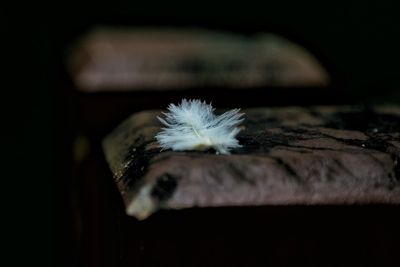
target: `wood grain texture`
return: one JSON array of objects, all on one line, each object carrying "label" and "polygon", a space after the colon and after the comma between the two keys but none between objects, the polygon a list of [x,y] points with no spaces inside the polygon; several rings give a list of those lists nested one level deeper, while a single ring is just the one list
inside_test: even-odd
[{"label": "wood grain texture", "polygon": [[356,204],[372,204],[377,203],[400,204],[400,107],[349,107],[321,106],[305,108],[295,107],[273,108],[260,108],[244,110],[246,115],[238,138],[243,147],[232,151],[232,155],[215,155],[214,151],[198,152],[185,152],[161,151],[153,136],[161,129],[156,117],[162,111],[146,111],[132,115],[103,140],[104,152],[126,206],[127,213],[143,220],[159,209],[178,209],[198,207],[281,205]]}]

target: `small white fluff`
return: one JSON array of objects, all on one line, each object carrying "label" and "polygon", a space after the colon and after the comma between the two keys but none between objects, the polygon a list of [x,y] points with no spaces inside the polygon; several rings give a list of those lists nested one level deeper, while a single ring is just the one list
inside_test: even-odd
[{"label": "small white fluff", "polygon": [[183,99],[180,105],[170,104],[168,107],[169,113],[163,113],[165,118],[156,117],[166,126],[155,136],[162,149],[171,149],[176,151],[191,150],[205,150],[209,148],[214,148],[219,154],[229,154],[229,150],[233,148],[241,147],[236,137],[240,130],[237,126],[242,120],[243,113],[239,113],[240,109],[234,109],[226,112],[221,115],[217,116],[213,114],[214,109],[211,105],[199,100],[189,100]]}]

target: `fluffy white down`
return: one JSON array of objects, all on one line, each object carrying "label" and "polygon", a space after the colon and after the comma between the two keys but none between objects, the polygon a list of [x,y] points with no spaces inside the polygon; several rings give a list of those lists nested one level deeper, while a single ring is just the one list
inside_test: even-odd
[{"label": "fluffy white down", "polygon": [[237,126],[242,120],[243,113],[239,113],[240,109],[234,109],[217,116],[213,114],[214,109],[211,105],[199,100],[189,100],[183,99],[180,105],[170,104],[168,107],[169,112],[164,114],[165,118],[157,117],[166,127],[155,136],[162,149],[171,149],[176,151],[189,150],[204,150],[208,148],[214,148],[219,154],[229,154],[229,150],[241,146],[235,136],[241,131]]}]

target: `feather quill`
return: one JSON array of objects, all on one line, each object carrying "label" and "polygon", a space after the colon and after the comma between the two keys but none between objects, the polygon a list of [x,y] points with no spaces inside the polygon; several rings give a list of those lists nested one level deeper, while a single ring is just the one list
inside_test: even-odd
[{"label": "feather quill", "polygon": [[226,112],[218,116],[213,113],[214,109],[211,105],[199,100],[189,100],[183,99],[181,103],[177,105],[171,103],[168,107],[168,113],[162,113],[166,116],[163,118],[157,117],[165,127],[155,136],[162,149],[171,149],[176,151],[191,150],[205,150],[209,148],[215,149],[217,153],[224,154],[229,154],[229,151],[233,148],[241,147],[236,137],[240,130],[237,126],[243,121],[243,113],[239,113],[240,109],[234,109]]}]

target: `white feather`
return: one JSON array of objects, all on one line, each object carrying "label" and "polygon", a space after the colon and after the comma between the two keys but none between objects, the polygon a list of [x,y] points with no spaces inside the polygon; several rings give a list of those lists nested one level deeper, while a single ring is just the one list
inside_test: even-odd
[{"label": "white feather", "polygon": [[225,154],[229,154],[229,150],[233,148],[241,147],[236,137],[240,130],[237,126],[244,119],[240,118],[245,114],[239,113],[240,109],[234,109],[226,112],[221,115],[217,116],[213,114],[214,110],[211,105],[199,100],[189,100],[183,99],[180,105],[170,104],[168,107],[169,113],[163,113],[165,118],[157,117],[166,127],[155,136],[162,149],[171,149],[176,151],[191,150],[204,150],[208,148],[214,148],[218,153]]}]

